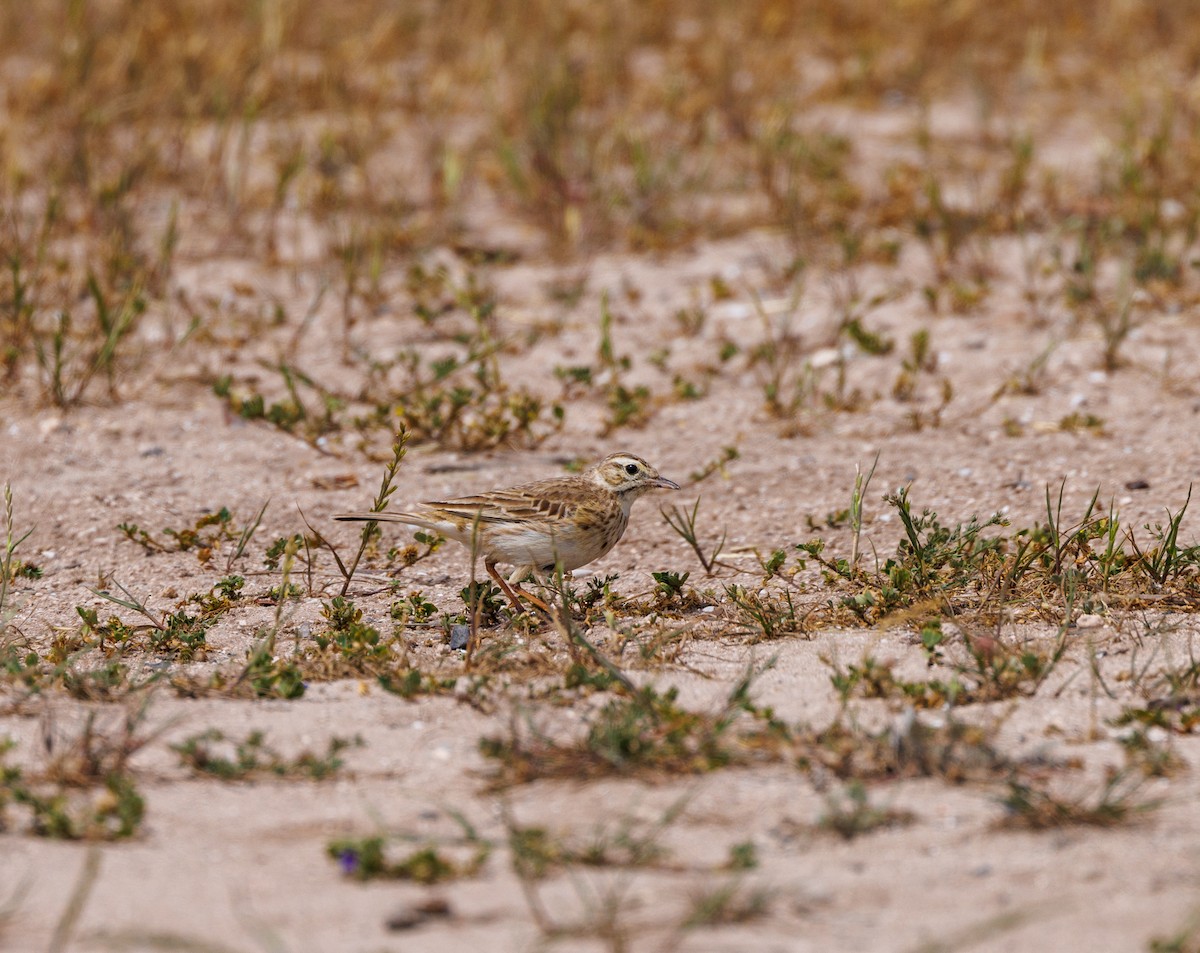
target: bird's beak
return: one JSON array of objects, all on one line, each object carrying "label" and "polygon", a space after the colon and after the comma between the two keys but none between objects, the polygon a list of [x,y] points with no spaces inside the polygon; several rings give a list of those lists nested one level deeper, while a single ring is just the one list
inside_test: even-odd
[{"label": "bird's beak", "polygon": [[676,490],[680,490],[680,486],[676,483],[663,477],[659,476],[654,479],[651,484],[653,487]]}]

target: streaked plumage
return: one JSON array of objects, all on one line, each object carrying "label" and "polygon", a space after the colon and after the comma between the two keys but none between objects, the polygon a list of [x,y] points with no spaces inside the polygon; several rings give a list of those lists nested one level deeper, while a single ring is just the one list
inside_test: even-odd
[{"label": "streaked plumage", "polygon": [[[676,483],[664,478],[641,457],[619,451],[576,475],[553,478],[457,499],[424,503],[413,512],[352,513],[336,515],[334,519],[397,522],[425,528],[471,547],[474,541],[490,575],[497,581],[519,611],[517,598],[510,585],[531,573],[550,572],[560,563],[565,572],[576,569],[604,556],[623,536],[633,501],[652,488],[680,489]],[[516,567],[507,582],[494,569],[497,562]],[[540,602],[523,593],[530,602]]]}]

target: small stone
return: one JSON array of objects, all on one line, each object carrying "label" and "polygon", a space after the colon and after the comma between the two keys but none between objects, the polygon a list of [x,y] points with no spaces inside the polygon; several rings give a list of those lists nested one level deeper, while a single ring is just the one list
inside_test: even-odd
[{"label": "small stone", "polygon": [[387,930],[400,931],[412,929],[418,926],[426,919],[425,915],[413,907],[405,906],[393,913],[386,921]]},{"label": "small stone", "polygon": [[1104,620],[1102,616],[1094,614],[1082,614],[1076,620],[1076,626],[1079,628],[1095,628],[1104,624]]},{"label": "small stone", "polygon": [[1143,479],[1138,479],[1125,482],[1125,487],[1127,490],[1134,491],[1146,490],[1150,488],[1149,482]]},{"label": "small stone", "polygon": [[816,351],[809,357],[809,363],[813,369],[819,369],[833,365],[837,363],[841,356],[840,352],[837,348],[827,347]]},{"label": "small stone", "polygon": [[451,650],[465,650],[470,640],[470,626],[467,624],[453,624],[450,633],[450,641],[449,645]]},{"label": "small stone", "polygon": [[394,912],[386,921],[387,929],[394,931],[399,931],[412,929],[431,919],[442,918],[448,918],[452,916],[452,910],[447,900],[442,897],[435,896],[426,898],[418,902],[404,905]]}]

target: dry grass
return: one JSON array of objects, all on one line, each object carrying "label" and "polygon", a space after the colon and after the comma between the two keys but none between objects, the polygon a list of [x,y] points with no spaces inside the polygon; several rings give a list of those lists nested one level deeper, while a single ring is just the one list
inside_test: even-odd
[{"label": "dry grass", "polygon": [[[171,392],[297,439],[306,453],[347,463],[323,490],[354,486],[363,460],[387,464],[376,507],[386,505],[408,441],[460,464],[495,450],[563,449],[584,430],[609,441],[658,423],[730,383],[755,395],[761,440],[834,434],[846,460],[865,428],[919,438],[1050,387],[1048,361],[1063,339],[1089,341],[1088,366],[1108,376],[1130,370],[1184,392],[1192,385],[1129,357],[1153,316],[1187,314],[1198,303],[1200,2],[1063,0],[614,3],[167,2],[30,2],[0,7],[0,411],[55,422]],[[227,510],[218,499],[162,531],[149,515],[116,527],[155,579],[129,588],[103,564],[93,592],[109,604],[76,607],[68,625],[17,615],[55,541],[26,528],[5,479],[5,546],[0,552],[0,700],[12,714],[140,702],[157,683],[216,704],[285,705],[319,682],[357,680],[418,704],[429,695],[516,715],[480,745],[491,771],[476,789],[520,793],[567,782],[667,784],[726,770],[795,772],[846,782],[821,823],[850,840],[917,817],[864,787],[902,781],[971,787],[1006,805],[1005,828],[1115,827],[1142,815],[1142,782],[1170,782],[1187,762],[1172,749],[1200,725],[1196,665],[1138,656],[1150,637],[1113,633],[1098,647],[1075,627],[1200,609],[1200,549],[1179,538],[1190,495],[1140,529],[1098,498],[1072,511],[1066,482],[1045,490],[1045,512],[1013,529],[1004,513],[951,522],[900,488],[883,498],[895,539],[867,540],[862,515],[874,467],[804,541],[733,546],[741,528],[718,525],[698,500],[661,511],[677,558],[643,583],[606,575],[578,588],[557,580],[560,614],[511,620],[477,588],[438,602],[398,581],[440,545],[427,535],[385,550],[372,526],[347,558],[304,513],[274,543],[254,536],[268,510]],[[0,734],[0,826],[63,839],[138,836],[144,808],[134,754],[157,745],[132,714],[118,722],[89,713],[76,737],[50,739],[44,765]],[[725,648],[789,646],[834,627],[874,630],[886,625],[909,638],[907,660],[867,651],[823,686],[838,715],[816,727],[783,721],[756,700],[749,674],[708,707],[683,702],[670,677],[701,672]],[[652,256],[763,230],[782,239],[779,259],[703,280],[654,350],[637,334],[661,315],[634,282],[592,292],[588,272],[600,255]],[[1091,687],[1086,742],[1120,728],[1128,764],[1093,797],[1059,781],[1081,765],[1015,755],[1000,737],[1011,714],[1076,680]],[[1032,335],[1018,367],[987,367],[989,400],[966,407],[929,328],[886,324],[900,300],[929,320],[997,311]],[[291,780],[337,773],[343,742],[287,759],[258,735],[209,729],[174,747],[198,774]],[[491,848],[471,831],[449,861],[432,844],[398,860],[382,835],[335,841],[328,849],[349,874],[435,881],[481,871]],[[574,835],[507,824],[514,869],[649,866],[650,848],[585,857]],[[737,877],[696,894],[674,932],[771,916],[770,895]],[[622,876],[584,924],[616,951],[633,943]],[[518,261],[550,274],[537,308],[512,307],[496,280]],[[1056,412],[1049,429],[1082,441],[1106,439],[1106,421],[1089,406]],[[207,634],[237,616],[252,643],[215,664]],[[693,486],[741,465],[732,443],[692,474]],[[549,918],[526,882],[532,914],[548,943],[576,926]],[[464,660],[441,645],[466,628],[474,647]],[[736,305],[750,317],[735,335],[715,315]],[[1004,433],[1022,439],[1037,422],[1007,418]],[[562,709],[595,702],[566,730]],[[1015,632],[1033,621],[1050,624],[1035,641]],[[915,658],[936,670],[917,678],[903,664]],[[387,576],[376,591],[361,591],[368,571]],[[477,644],[480,621],[504,630]],[[1136,657],[1114,678],[1112,656]]]}]

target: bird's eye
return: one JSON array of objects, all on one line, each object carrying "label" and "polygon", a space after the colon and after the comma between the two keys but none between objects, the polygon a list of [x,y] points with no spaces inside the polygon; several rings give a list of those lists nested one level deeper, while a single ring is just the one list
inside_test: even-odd
[{"label": "bird's eye", "polygon": [[638,468],[636,464],[630,463],[625,466],[626,472],[632,476],[638,474]]}]

